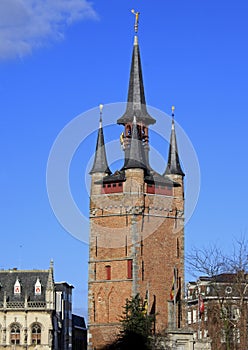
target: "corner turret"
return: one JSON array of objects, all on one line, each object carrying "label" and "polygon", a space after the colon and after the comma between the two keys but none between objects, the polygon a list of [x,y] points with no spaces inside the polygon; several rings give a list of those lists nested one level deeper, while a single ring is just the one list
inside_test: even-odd
[{"label": "corner turret", "polygon": [[167,166],[165,171],[163,175],[179,175],[183,177],[185,176],[184,172],[182,170],[178,154],[178,150],[176,136],[175,127],[174,116],[174,112],[175,108],[173,105],[172,110],[172,124],[171,129],[170,144],[169,149]]},{"label": "corner turret", "polygon": [[99,105],[100,111],[100,117],[98,133],[96,148],[94,161],[93,166],[90,172],[91,175],[95,173],[102,173],[105,175],[109,174],[110,176],[111,172],[108,166],[106,154],[104,138],[102,124],[102,113],[103,105]]}]

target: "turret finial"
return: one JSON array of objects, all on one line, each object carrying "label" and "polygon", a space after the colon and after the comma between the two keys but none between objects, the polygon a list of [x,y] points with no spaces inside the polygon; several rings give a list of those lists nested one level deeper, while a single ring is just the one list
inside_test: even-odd
[{"label": "turret finial", "polygon": [[99,105],[100,117],[100,123],[102,123],[102,116],[103,104],[101,104]]},{"label": "turret finial", "polygon": [[139,18],[140,12],[135,12],[135,11],[133,8],[131,11],[135,16],[135,26],[134,24],[135,33],[139,32],[138,31]]},{"label": "turret finial", "polygon": [[174,104],[171,108],[172,113],[172,117],[174,120],[174,115],[175,107]]}]

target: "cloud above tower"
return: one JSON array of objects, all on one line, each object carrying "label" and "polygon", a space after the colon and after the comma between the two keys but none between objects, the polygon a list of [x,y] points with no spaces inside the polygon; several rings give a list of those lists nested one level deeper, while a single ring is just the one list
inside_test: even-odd
[{"label": "cloud above tower", "polygon": [[63,39],[66,28],[76,21],[80,21],[84,19],[96,19],[97,15],[91,3],[85,0],[0,0],[0,60],[24,56],[32,53],[33,49],[45,46],[50,42]]}]

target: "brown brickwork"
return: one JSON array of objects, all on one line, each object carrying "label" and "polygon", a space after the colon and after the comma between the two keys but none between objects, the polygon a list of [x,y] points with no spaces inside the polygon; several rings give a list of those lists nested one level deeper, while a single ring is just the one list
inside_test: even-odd
[{"label": "brown brickwork", "polygon": [[[118,330],[118,325],[126,299],[138,293],[144,298],[147,289],[149,293],[148,307],[150,312],[155,296],[156,300],[156,331],[160,330],[169,326],[168,318],[170,299],[170,292],[172,287],[174,266],[178,269],[178,284],[180,280],[182,294],[184,283],[184,228],[183,215],[184,205],[182,176],[171,175],[174,181],[182,185],[178,187],[173,187],[173,196],[154,194],[147,194],[147,185],[144,181],[144,171],[140,169],[128,169],[126,173],[126,180],[123,184],[123,193],[109,194],[101,194],[101,184],[94,184],[99,177],[92,176],[92,183],[90,215],[91,226],[90,231],[89,289],[89,349],[98,349],[102,345],[112,341]],[[132,279],[128,278],[128,263],[131,259],[132,263]],[[182,325],[182,314],[177,320],[177,325]],[[107,270],[111,269],[111,280],[107,274]]]}]

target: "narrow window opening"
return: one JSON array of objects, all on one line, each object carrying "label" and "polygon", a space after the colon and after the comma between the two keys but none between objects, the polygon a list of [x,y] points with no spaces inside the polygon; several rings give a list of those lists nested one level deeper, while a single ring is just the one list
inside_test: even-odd
[{"label": "narrow window opening", "polygon": [[96,281],[96,264],[94,264],[94,278]]},{"label": "narrow window opening", "polygon": [[142,281],[144,281],[144,262],[142,259]]},{"label": "narrow window opening", "polygon": [[176,247],[177,251],[177,258],[179,258],[180,254],[180,249],[179,240],[177,237],[177,249]]},{"label": "narrow window opening", "polygon": [[98,250],[97,252],[98,246],[97,237],[96,235],[95,242],[95,254],[96,258],[97,256]]},{"label": "narrow window opening", "polygon": [[141,236],[141,256],[143,256],[143,236]]},{"label": "narrow window opening", "polygon": [[96,312],[95,299],[93,294],[93,317],[94,323],[96,320]]}]

